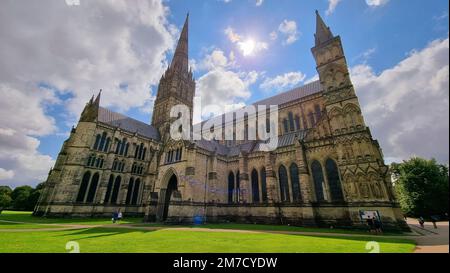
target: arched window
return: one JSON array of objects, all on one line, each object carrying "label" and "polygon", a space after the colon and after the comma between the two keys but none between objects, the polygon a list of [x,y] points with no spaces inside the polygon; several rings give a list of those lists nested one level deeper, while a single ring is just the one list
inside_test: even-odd
[{"label": "arched window", "polygon": [[330,190],[330,193],[332,201],[343,201],[344,199],[342,191],[342,189],[337,166],[334,160],[330,159],[327,159],[325,166]]},{"label": "arched window", "polygon": [[137,179],[135,182],[135,183],[132,196],[131,203],[133,205],[137,205],[138,201],[139,194],[140,190],[140,179]]},{"label": "arched window", "polygon": [[240,200],[240,173],[241,172],[237,171],[236,178],[236,202],[239,202]]},{"label": "arched window", "polygon": [[263,202],[267,202],[268,201],[267,194],[266,174],[266,171],[264,167],[261,171],[260,175],[261,177],[261,184],[262,200]]},{"label": "arched window", "polygon": [[289,112],[288,115],[289,123],[289,127],[290,131],[294,131],[295,130],[294,125],[294,120],[292,112]]},{"label": "arched window", "polygon": [[139,147],[138,155],[138,159],[142,159],[143,148],[143,144],[141,143]]},{"label": "arched window", "polygon": [[93,154],[91,154],[88,159],[87,166],[89,167],[94,165],[95,161],[95,155]]},{"label": "arched window", "polygon": [[313,177],[314,185],[316,196],[317,201],[325,201],[323,189],[322,183],[323,185],[324,178],[321,164],[316,160],[312,163],[311,168]]},{"label": "arched window", "polygon": [[133,144],[135,148],[135,151],[134,158],[137,158],[139,150],[139,146],[135,144]]},{"label": "arched window", "polygon": [[136,163],[133,163],[132,166],[132,170],[131,171],[132,173],[136,173]]},{"label": "arched window", "polygon": [[122,155],[124,154],[126,143],[127,145],[126,140],[126,139],[125,137],[122,141],[120,149],[119,154]]},{"label": "arched window", "polygon": [[252,199],[254,203],[260,202],[259,189],[259,184],[258,173],[254,168],[251,174],[252,195]]},{"label": "arched window", "polygon": [[126,204],[129,205],[131,203],[132,193],[133,195],[134,182],[134,178],[132,177],[129,182],[127,192],[126,200]]},{"label": "arched window", "polygon": [[114,159],[112,167],[113,172],[114,171],[116,171],[118,166],[117,167],[118,163],[118,160],[116,159]]},{"label": "arched window", "polygon": [[120,189],[121,181],[121,177],[119,176],[117,176],[115,180],[114,186],[113,189],[110,203],[117,203],[117,200]]},{"label": "arched window", "polygon": [[105,146],[103,150],[104,152],[108,152],[110,143],[111,141],[112,140],[108,137],[106,140],[106,142]]},{"label": "arched window", "polygon": [[79,190],[76,200],[78,202],[84,202],[85,197],[86,193],[89,183],[91,175],[91,174],[88,170],[83,176],[81,184]]},{"label": "arched window", "polygon": [[120,170],[120,172],[124,172],[125,164],[125,163],[122,159]]},{"label": "arched window", "polygon": [[283,120],[284,131],[286,134],[289,130],[288,125],[288,120],[286,119]]},{"label": "arched window", "polygon": [[124,156],[127,156],[128,155],[129,143],[127,143],[125,147]]},{"label": "arched window", "polygon": [[106,137],[107,135],[105,131],[102,135],[100,142],[100,144],[98,148],[99,151],[101,151],[105,148],[104,147],[106,141]]},{"label": "arched window", "polygon": [[95,142],[93,149],[98,150],[100,144],[101,136],[100,134],[97,134]]},{"label": "arched window", "polygon": [[99,180],[99,173],[95,173],[93,176],[90,184],[88,193],[86,201],[88,203],[92,203],[94,200],[98,184]]},{"label": "arched window", "polygon": [[118,139],[116,137],[116,144],[117,142],[116,147],[115,154],[119,154],[120,153],[121,145],[122,147],[122,142]]},{"label": "arched window", "polygon": [[300,118],[297,114],[295,117],[295,124],[296,130],[300,130],[301,129],[300,126]]},{"label": "arched window", "polygon": [[102,158],[97,158],[96,161],[95,167],[98,168],[100,167],[101,159]]},{"label": "arched window", "polygon": [[289,193],[288,178],[286,169],[282,164],[279,168],[279,179],[280,189],[281,201],[284,202],[289,202],[290,200]]},{"label": "arched window", "polygon": [[114,183],[114,176],[111,174],[109,178],[108,184],[107,186],[107,190],[105,196],[104,203],[109,203],[110,201],[110,199]]},{"label": "arched window", "polygon": [[297,165],[294,163],[292,163],[290,167],[290,175],[292,188],[293,200],[294,202],[298,202],[302,200],[300,188],[299,174]]},{"label": "arched window", "polygon": [[228,203],[230,203],[230,205],[233,201],[234,185],[235,181],[233,172],[230,172],[228,178]]},{"label": "arched window", "polygon": [[145,160],[145,159],[147,148],[144,148],[143,151],[142,155],[141,160]]}]

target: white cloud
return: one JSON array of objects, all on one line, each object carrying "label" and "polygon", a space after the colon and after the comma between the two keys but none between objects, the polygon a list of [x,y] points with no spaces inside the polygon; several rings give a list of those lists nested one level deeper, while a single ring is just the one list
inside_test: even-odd
[{"label": "white cloud", "polygon": [[[335,10],[337,6],[341,1],[342,0],[328,0],[328,9],[326,11],[326,15],[331,15]],[[371,0],[366,0],[366,2],[369,1]]]},{"label": "white cloud", "polygon": [[298,40],[299,36],[300,35],[298,31],[296,22],[294,21],[284,20],[279,26],[278,31],[283,34],[287,38],[284,40],[284,44],[288,45],[293,43]]},{"label": "white cloud", "polygon": [[305,80],[304,83],[304,84],[308,84],[315,81],[319,80],[319,76],[320,75],[316,74],[314,76],[310,78]]},{"label": "white cloud", "polygon": [[268,49],[268,45],[266,42],[258,41],[254,39],[251,37],[247,37],[245,38],[241,35],[235,32],[233,28],[229,27],[227,27],[224,31],[228,38],[231,42],[237,45],[237,49],[245,56],[250,56],[258,54],[260,52]]},{"label": "white cloud", "polygon": [[[11,184],[26,183],[30,184],[45,176],[53,160],[48,156],[40,154],[37,150],[39,143],[37,137],[57,132],[55,120],[46,113],[49,106],[59,105],[68,112],[60,113],[68,117],[67,123],[75,123],[84,105],[93,93],[103,88],[102,105],[125,111],[132,107],[137,107],[146,112],[153,99],[150,87],[157,83],[167,64],[165,54],[174,46],[177,29],[166,20],[169,11],[160,0],[135,1],[133,5],[128,5],[127,1],[80,1],[80,5],[69,6],[63,1],[53,1],[48,0],[34,2],[8,1],[3,3],[0,12],[0,76],[2,100],[0,100],[0,141],[2,146],[0,157],[0,166],[6,170],[12,170],[16,175],[6,182]],[[12,145],[15,140],[24,141],[24,148],[14,155]],[[60,99],[60,95],[70,98],[64,100]],[[14,139],[9,135],[14,131]]]},{"label": "white cloud", "polygon": [[378,75],[374,73],[372,68],[365,64],[356,66],[351,69],[351,75],[361,102],[365,118],[375,138],[379,139],[386,158],[399,158],[406,159],[414,155],[430,158],[433,157],[442,162],[448,162],[449,138],[449,118],[448,114],[449,104],[449,38],[433,41],[424,50],[414,51],[405,59],[395,66],[382,72]]},{"label": "white cloud", "polygon": [[225,30],[225,33],[230,41],[233,43],[236,43],[242,40],[241,36],[236,33],[235,32],[233,28],[229,27],[228,26]]},{"label": "white cloud", "polygon": [[248,73],[239,73],[218,67],[208,72],[198,79],[196,94],[201,97],[202,103],[202,107],[205,107],[213,105],[221,106],[216,115],[222,114],[224,109],[223,106],[228,105],[243,105],[242,101],[246,100],[252,95],[248,87],[255,82],[257,78],[257,72],[253,71]]},{"label": "white cloud", "polygon": [[[260,6],[263,4],[264,0],[255,0],[255,5],[259,7]],[[218,0],[218,1],[226,3],[229,3],[233,0]]]},{"label": "white cloud", "polygon": [[390,1],[388,0],[366,0],[366,4],[372,7],[377,7],[382,6],[388,3]]},{"label": "white cloud", "polygon": [[306,76],[302,72],[298,71],[299,72],[291,72],[283,74],[284,75],[279,75],[273,78],[266,78],[263,83],[260,84],[260,88],[266,91],[277,91],[275,92],[285,91],[287,91],[282,89],[285,89],[290,88],[296,85],[305,80]]},{"label": "white cloud", "polygon": [[255,71],[246,72],[236,70],[239,68],[234,64],[235,59],[234,52],[230,52],[227,57],[225,53],[220,49],[215,48],[201,60],[196,62],[200,70],[204,70],[207,72],[198,79],[197,84],[196,95],[201,97],[202,108],[206,108],[215,105],[220,107],[216,107],[214,115],[222,114],[225,109],[224,105],[233,105],[235,109],[244,106],[243,101],[247,100],[251,95],[249,87],[257,81],[261,74]]},{"label": "white cloud", "polygon": [[375,48],[370,48],[353,58],[353,62],[360,60],[362,63],[366,63],[368,60],[372,58],[372,57],[376,52],[376,48],[374,47]]},{"label": "white cloud", "polygon": [[6,170],[2,168],[0,168],[0,181],[3,180],[9,179],[13,178],[15,174],[14,175],[14,171],[10,170]]}]

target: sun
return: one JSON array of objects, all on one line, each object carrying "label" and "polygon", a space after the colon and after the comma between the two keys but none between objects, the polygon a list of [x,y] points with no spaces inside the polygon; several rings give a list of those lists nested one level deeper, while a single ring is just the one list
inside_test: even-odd
[{"label": "sun", "polygon": [[256,45],[255,41],[253,39],[249,39],[244,42],[240,42],[239,45],[240,50],[241,50],[243,55],[245,56],[249,56],[250,55],[254,52]]}]

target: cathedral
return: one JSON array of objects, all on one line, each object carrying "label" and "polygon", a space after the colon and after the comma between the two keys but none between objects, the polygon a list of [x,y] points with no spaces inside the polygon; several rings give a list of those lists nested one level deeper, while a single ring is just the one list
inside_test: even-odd
[{"label": "cathedral", "polygon": [[278,105],[278,137],[276,149],[267,152],[261,149],[261,140],[177,140],[170,137],[170,125],[174,120],[169,113],[173,106],[183,104],[192,110],[196,84],[188,63],[188,16],[184,25],[171,63],[161,78],[158,88],[151,125],[101,107],[101,92],[87,103],[78,122],[63,145],[54,166],[50,171],[34,215],[53,217],[94,217],[109,216],[119,210],[126,216],[142,217],[144,221],[169,223],[220,222],[286,224],[302,226],[343,227],[360,227],[366,224],[361,216],[366,212],[376,212],[386,229],[408,229],[393,191],[388,167],[384,163],[382,150],[365,123],[357,96],[351,81],[340,36],[335,36],[316,11],[315,44],[311,51],[315,60],[319,80],[254,103],[254,105]]}]

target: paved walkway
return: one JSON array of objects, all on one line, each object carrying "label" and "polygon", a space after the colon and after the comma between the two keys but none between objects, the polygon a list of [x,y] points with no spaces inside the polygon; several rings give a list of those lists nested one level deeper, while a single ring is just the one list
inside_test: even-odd
[{"label": "paved walkway", "polygon": [[437,229],[434,228],[431,222],[426,222],[423,230],[419,225],[417,220],[408,218],[407,222],[411,229],[418,233],[423,234],[414,238],[417,244],[416,248],[414,252],[417,253],[449,253],[449,222],[437,222]]},{"label": "paved walkway", "polygon": [[420,227],[416,219],[409,219],[407,221],[413,232],[405,235],[388,235],[358,234],[329,233],[323,232],[308,232],[286,231],[254,230],[217,229],[195,227],[191,228],[187,227],[165,227],[147,226],[140,224],[118,224],[96,225],[59,224],[45,224],[7,221],[1,220],[0,221],[21,224],[28,224],[49,226],[53,225],[59,227],[50,228],[0,229],[0,232],[20,232],[43,231],[57,231],[99,227],[108,228],[121,228],[152,231],[157,230],[169,230],[192,231],[225,232],[248,233],[269,233],[284,234],[299,235],[341,237],[362,237],[373,236],[391,238],[400,238],[411,239],[415,241],[417,245],[414,253],[449,253],[449,222],[443,222],[437,223],[438,228],[434,229],[432,223],[426,223],[424,228]]}]

